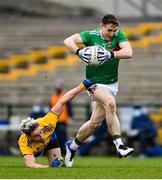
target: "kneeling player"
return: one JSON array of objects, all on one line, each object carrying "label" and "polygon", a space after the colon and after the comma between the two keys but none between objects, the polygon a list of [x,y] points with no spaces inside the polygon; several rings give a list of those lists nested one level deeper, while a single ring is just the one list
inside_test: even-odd
[{"label": "kneeling player", "polygon": [[[93,90],[94,86],[93,82],[88,80],[84,80],[80,85],[69,91],[63,96],[51,110],[50,112],[49,112],[43,117],[35,120],[31,118],[30,117],[22,121],[21,125],[21,129],[23,133],[20,137],[18,142],[20,150],[24,158],[26,166],[28,167],[35,168],[46,168],[50,166],[53,167],[57,167],[62,165],[61,154],[56,135],[54,133],[58,118],[58,117],[61,113],[65,104],[72,99],[81,92],[86,89],[91,90]],[[43,154],[47,155],[48,161],[48,165],[44,165],[36,163],[36,161],[35,157],[36,157]]]}]

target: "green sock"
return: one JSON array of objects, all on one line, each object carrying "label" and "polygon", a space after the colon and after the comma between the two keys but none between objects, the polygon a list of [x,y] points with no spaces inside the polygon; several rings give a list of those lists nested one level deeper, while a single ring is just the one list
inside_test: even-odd
[{"label": "green sock", "polygon": [[119,138],[121,138],[121,135],[112,135],[113,141]]},{"label": "green sock", "polygon": [[77,145],[81,145],[82,144],[75,136],[74,140]]},{"label": "green sock", "polygon": [[117,151],[120,146],[121,145],[123,145],[122,138],[121,140],[121,135],[112,135],[113,141],[114,145],[115,144]]},{"label": "green sock", "polygon": [[83,144],[75,137],[72,141],[71,146],[70,144],[70,149],[75,150],[77,150],[79,148],[80,144]]}]

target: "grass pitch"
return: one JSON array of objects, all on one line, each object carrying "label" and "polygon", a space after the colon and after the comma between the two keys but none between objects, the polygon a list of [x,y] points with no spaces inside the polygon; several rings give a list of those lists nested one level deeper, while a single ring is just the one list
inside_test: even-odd
[{"label": "grass pitch", "polygon": [[[152,179],[150,178],[158,179],[162,179],[162,158],[148,159],[139,159],[135,158],[127,159],[119,159],[115,157],[114,158],[108,157],[76,157],[74,163],[74,168],[67,168],[63,167],[59,168],[35,169],[26,168],[24,164],[23,159],[19,157],[0,157],[0,165],[1,163],[0,172],[0,179],[20,178],[23,179],[80,179],[110,179],[108,178],[115,179],[122,179],[120,178],[127,179],[135,178],[142,179]],[[38,161],[39,163],[46,164],[46,159],[41,157]]]}]

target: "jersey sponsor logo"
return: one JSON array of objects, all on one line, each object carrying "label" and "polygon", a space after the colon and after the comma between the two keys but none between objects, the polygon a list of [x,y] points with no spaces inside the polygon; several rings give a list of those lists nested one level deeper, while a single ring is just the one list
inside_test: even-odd
[{"label": "jersey sponsor logo", "polygon": [[47,126],[46,126],[42,129],[43,131],[44,134],[45,132],[50,130],[54,127],[50,124]]}]

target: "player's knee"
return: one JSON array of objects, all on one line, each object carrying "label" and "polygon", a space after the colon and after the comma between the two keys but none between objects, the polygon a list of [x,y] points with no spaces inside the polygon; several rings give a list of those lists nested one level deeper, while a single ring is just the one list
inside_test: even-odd
[{"label": "player's knee", "polygon": [[115,113],[116,106],[114,102],[113,101],[109,101],[105,103],[105,107],[106,111],[108,111],[112,113]]}]

